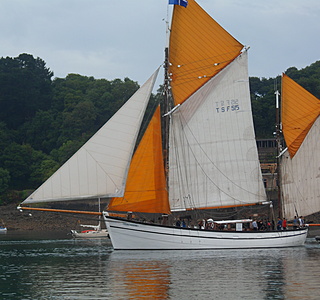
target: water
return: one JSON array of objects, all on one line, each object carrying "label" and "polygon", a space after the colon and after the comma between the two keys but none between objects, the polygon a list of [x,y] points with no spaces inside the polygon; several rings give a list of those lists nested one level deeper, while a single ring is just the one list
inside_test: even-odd
[{"label": "water", "polygon": [[34,300],[65,299],[89,300],[100,299],[289,299],[319,299],[320,245],[310,238],[305,246],[296,248],[257,250],[175,251],[114,251],[108,239],[88,240],[73,240],[69,236],[49,233],[45,233],[41,236],[35,233],[9,235],[0,236],[0,299],[9,300],[30,299]]}]

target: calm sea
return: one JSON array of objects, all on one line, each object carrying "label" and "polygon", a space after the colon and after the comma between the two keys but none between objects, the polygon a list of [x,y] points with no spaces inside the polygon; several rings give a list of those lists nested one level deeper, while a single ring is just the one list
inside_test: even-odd
[{"label": "calm sea", "polygon": [[74,240],[65,234],[54,233],[20,233],[0,235],[0,299],[9,300],[30,299],[34,300],[65,299],[89,300],[102,299],[242,299],[319,299],[320,273],[320,245],[309,238],[305,246],[297,248],[258,250],[171,251],[113,251],[109,239],[89,240]]}]

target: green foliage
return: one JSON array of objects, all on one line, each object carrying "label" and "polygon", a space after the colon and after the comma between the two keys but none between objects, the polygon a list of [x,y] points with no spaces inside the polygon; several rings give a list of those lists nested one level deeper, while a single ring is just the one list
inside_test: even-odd
[{"label": "green foliage", "polygon": [[[9,171],[11,179],[10,182],[10,188],[19,190],[38,186],[43,180],[43,178],[31,178],[31,174],[40,166],[42,161],[46,158],[46,155],[39,151],[34,150],[30,145],[20,145],[14,142],[6,147],[2,152],[0,159],[0,167],[1,167]],[[32,181],[35,184],[31,184]]]},{"label": "green foliage", "polygon": [[253,115],[255,129],[255,133],[257,138],[272,138],[275,130],[276,119],[275,118],[275,90],[276,88],[275,83],[275,79],[271,79],[252,77],[250,79],[250,83],[251,99]]},{"label": "green foliage", "polygon": [[[23,199],[30,192],[25,189],[35,189],[49,177],[65,162],[126,102],[139,87],[138,83],[127,78],[123,80],[115,79],[111,81],[73,74],[69,74],[66,78],[56,78],[52,80],[53,74],[42,59],[36,58],[29,54],[22,54],[15,58],[0,58],[0,204],[2,199],[9,199],[9,201],[17,201]],[[275,83],[281,80],[277,78],[260,78],[252,77],[250,81],[253,114],[257,138],[267,138],[273,136],[275,124]],[[285,71],[289,76],[319,98],[320,94],[320,60],[306,68],[299,70],[293,67]],[[162,100],[162,87],[160,87],[157,94],[151,97],[143,123],[147,124],[157,106]],[[146,128],[144,124],[139,135],[139,139]]]},{"label": "green foliage", "polygon": [[30,183],[37,187],[38,186],[52,175],[59,167],[59,163],[49,158],[45,158],[41,160],[40,160],[38,164],[36,164],[36,168],[32,168]]},{"label": "green foliage", "polygon": [[0,195],[2,195],[8,189],[10,180],[10,175],[8,170],[1,168],[0,169]]},{"label": "green foliage", "polygon": [[84,143],[84,141],[80,140],[74,140],[72,141],[70,140],[66,142],[58,149],[53,149],[51,153],[51,155],[55,161],[56,161],[61,165],[69,159]]},{"label": "green foliage", "polygon": [[39,110],[35,115],[33,119],[29,121],[24,123],[19,129],[20,134],[18,140],[21,143],[26,143],[31,145],[34,149],[43,151],[45,153],[49,154],[51,150],[57,147],[57,141],[60,135],[60,128],[62,121],[62,114],[57,112],[58,111],[50,110],[45,111]]},{"label": "green foliage", "polygon": [[312,94],[318,98],[320,98],[320,61],[318,61],[303,69],[299,70],[297,68],[293,67],[289,68],[285,73],[291,78],[306,89]]},{"label": "green foliage", "polygon": [[36,188],[45,180],[97,131],[130,97],[139,87],[137,83],[127,78],[123,80],[117,79],[110,81],[103,79],[96,80],[92,77],[88,77],[70,73],[66,78],[56,78],[52,80],[53,73],[46,66],[44,61],[29,54],[22,54],[15,58],[0,58],[0,174],[1,178],[0,195],[8,191],[7,196],[11,199],[17,199],[19,194],[12,191]]},{"label": "green foliage", "polygon": [[32,55],[26,54],[20,54],[19,56],[13,59],[8,57],[0,59],[0,120],[5,122],[9,129],[16,129],[25,122],[33,118],[37,110],[42,109],[48,109],[51,104],[51,78],[53,74],[49,69],[45,67],[45,62],[39,58],[35,59]]}]

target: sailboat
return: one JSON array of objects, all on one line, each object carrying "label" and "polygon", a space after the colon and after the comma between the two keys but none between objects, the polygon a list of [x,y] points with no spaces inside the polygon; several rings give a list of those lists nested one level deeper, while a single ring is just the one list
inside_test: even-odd
[{"label": "sailboat", "polygon": [[[306,227],[295,230],[267,231],[244,230],[245,225],[253,219],[208,221],[186,226],[173,225],[170,216],[185,212],[191,213],[217,209],[255,205],[270,205],[265,193],[254,133],[249,88],[248,63],[248,50],[214,20],[193,0],[170,0],[169,4],[174,4],[170,29],[169,47],[165,49],[166,56],[164,66],[165,71],[164,94],[165,101],[155,111],[141,141],[135,150],[138,134],[150,95],[159,70],[158,69],[108,122],[54,174],[22,203],[22,208],[27,204],[43,202],[101,198],[111,198],[109,205],[102,213],[114,249],[134,250],[209,249],[223,249],[286,247],[304,245],[308,231]],[[151,220],[134,218],[140,213],[149,215]],[[154,222],[155,216],[160,216],[161,222]],[[119,217],[119,213],[126,214],[125,218]],[[212,226],[207,228],[209,222]]]},{"label": "sailboat", "polygon": [[280,172],[281,176],[281,191],[283,195],[283,215],[287,218],[306,216],[320,211],[320,151],[320,100],[302,87],[287,75],[283,73],[282,80],[282,110],[282,129],[287,148],[283,149],[283,154],[281,158],[281,168]]},{"label": "sailboat", "polygon": [[[101,238],[108,237],[109,235],[107,230],[101,228],[101,222],[100,219],[98,225],[93,225],[79,224],[84,230],[79,231],[72,229],[74,230],[69,230],[71,231],[71,235],[75,238]],[[101,208],[100,201],[100,197],[98,200],[99,213],[100,211],[100,206]]]},{"label": "sailboat", "polygon": [[7,229],[6,226],[5,226],[3,221],[1,219],[0,230],[0,234],[6,234],[7,233]]},{"label": "sailboat", "polygon": [[102,229],[100,223],[97,225],[90,225],[80,224],[81,227],[85,228],[85,230],[81,230],[80,232],[76,230],[71,230],[71,233],[74,238],[101,238],[108,237],[108,232],[106,229]]},{"label": "sailboat", "polygon": [[[170,41],[167,60],[168,70],[165,76],[165,87],[169,86],[174,101],[173,108],[166,113],[170,123],[169,136],[169,148],[163,153],[168,153],[168,169],[161,170],[162,158],[154,156],[152,163],[142,164],[143,156],[154,155],[155,145],[150,145],[148,151],[144,139],[135,154],[128,175],[126,190],[123,197],[113,198],[108,207],[108,211],[125,211],[168,214],[168,202],[170,213],[177,212],[224,208],[267,203],[254,136],[248,79],[247,62],[247,49],[211,18],[195,1],[190,0],[187,6],[175,5],[172,18]],[[104,215],[111,240],[115,249],[207,249],[230,248],[260,248],[298,246],[305,242],[308,229],[304,228],[294,231],[279,231],[265,232],[243,231],[242,225],[236,231],[203,230],[201,225],[197,228],[187,228],[153,224],[115,218],[106,211]],[[158,174],[150,172],[144,166],[159,165]],[[241,225],[249,220],[231,220],[223,222],[214,222],[228,224],[234,223]],[[154,181],[167,175],[167,184]],[[151,182],[146,183],[147,177]]]}]

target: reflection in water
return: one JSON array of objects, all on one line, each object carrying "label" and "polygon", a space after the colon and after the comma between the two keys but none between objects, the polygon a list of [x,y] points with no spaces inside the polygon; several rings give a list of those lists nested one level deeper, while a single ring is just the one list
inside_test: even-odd
[{"label": "reflection in water", "polygon": [[[111,265],[109,269],[114,275],[114,288],[118,288],[124,299],[139,299],[145,296],[147,300],[148,287],[154,287],[154,298],[163,299],[175,299],[188,297],[194,299],[198,298],[239,299],[283,299],[287,298],[294,299],[296,294],[288,293],[288,284],[293,285],[287,279],[286,272],[290,269],[296,269],[296,260],[300,260],[302,264],[304,259],[309,257],[311,249],[302,248],[286,249],[219,251],[191,251],[143,252],[127,252],[121,251],[113,252],[110,256]],[[300,299],[317,299],[317,293],[309,294],[307,298],[305,289],[300,286]],[[314,273],[320,271],[320,265],[310,265],[309,272]],[[316,257],[320,258],[319,247],[315,253]],[[314,280],[311,285],[316,289],[318,285]],[[303,283],[306,278],[300,278],[298,282]],[[125,295],[123,289],[124,285],[126,288]]]},{"label": "reflection in water", "polygon": [[[265,297],[267,299],[284,299],[284,295],[283,286],[285,285],[284,278],[284,271],[283,266],[282,257],[277,257],[272,260],[265,266],[266,268],[263,274],[263,279],[266,284],[265,289],[264,287]],[[276,250],[278,252],[283,250]]]},{"label": "reflection in water", "polygon": [[320,249],[319,245],[315,244],[310,244],[303,248],[299,248],[299,251],[295,251],[294,253],[287,253],[290,255],[286,255],[284,259],[284,268],[286,287],[285,294],[287,299],[319,299],[319,279],[320,265],[319,261],[320,257]]},{"label": "reflection in water", "polygon": [[318,286],[317,275],[320,271],[320,244],[309,244],[304,247],[283,249],[255,250],[184,251],[113,251],[109,242],[105,240],[92,241],[84,240],[64,240],[0,241],[0,299],[12,300],[29,299],[75,299],[79,300],[90,299],[231,299],[318,299]]},{"label": "reflection in water", "polygon": [[156,261],[152,260],[148,261],[144,260],[140,261],[135,260],[123,261],[116,260],[116,262],[113,261],[109,266],[108,272],[113,274],[112,286],[113,288],[113,296],[117,298],[126,299],[169,299],[168,294],[170,280],[169,266],[164,262]]}]

